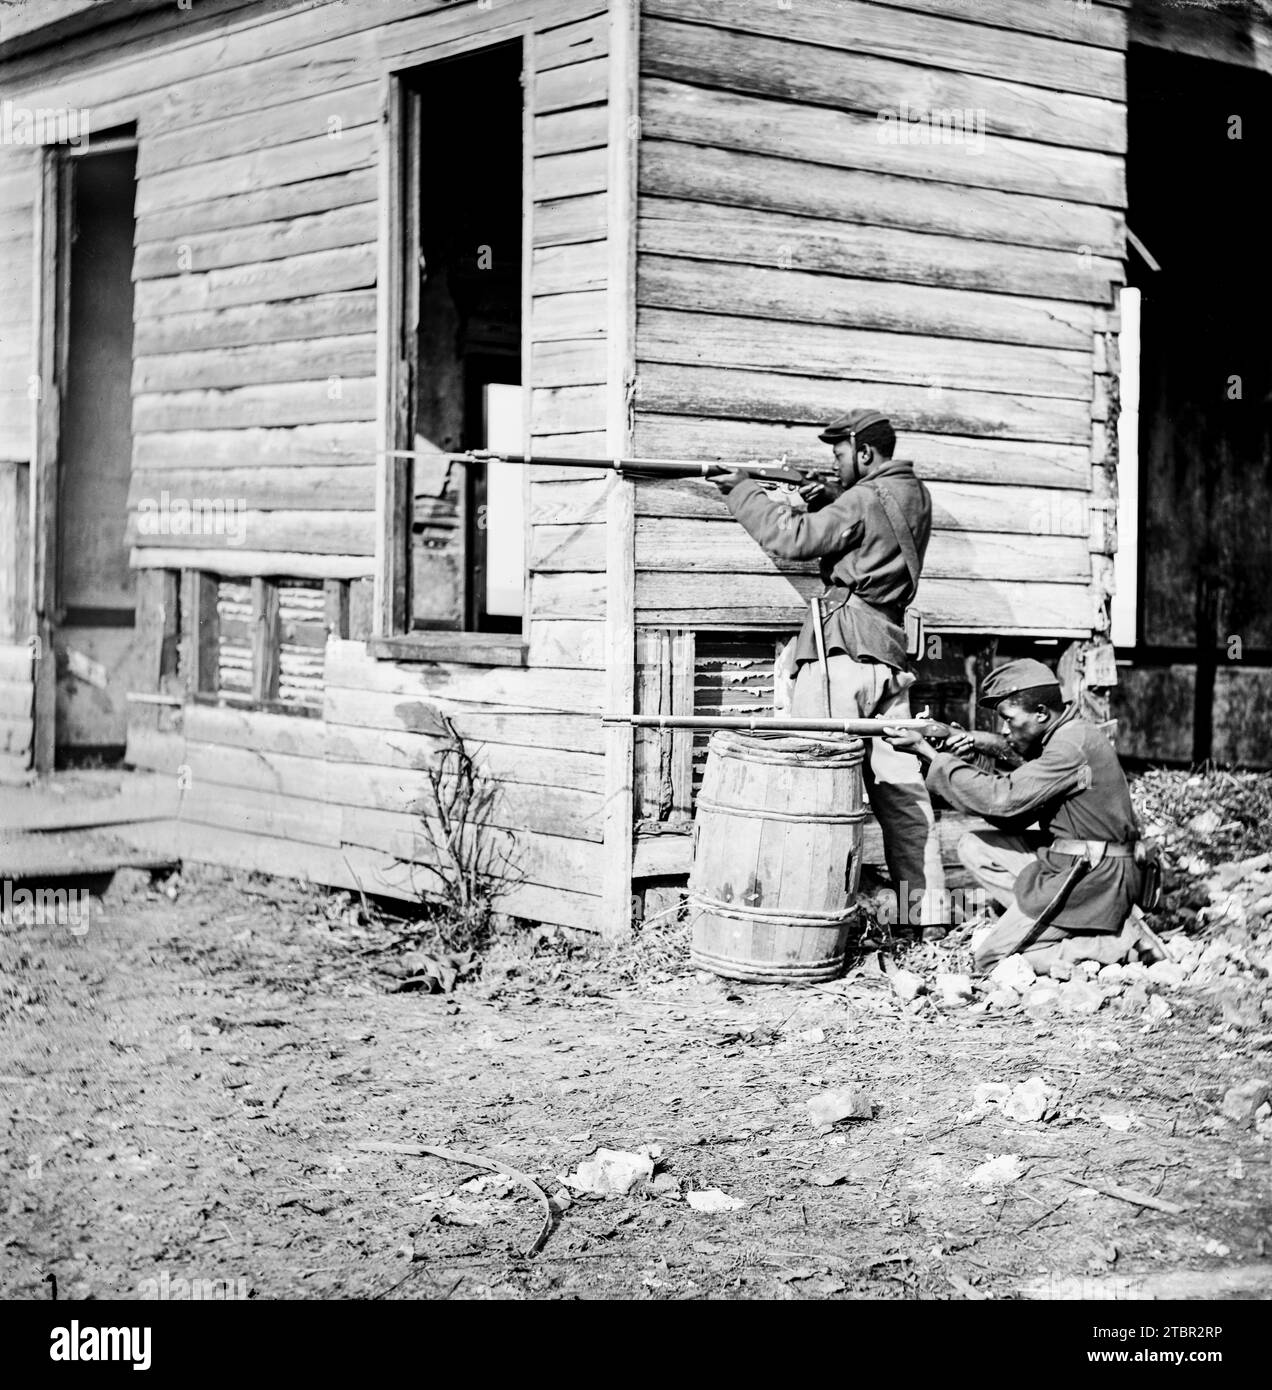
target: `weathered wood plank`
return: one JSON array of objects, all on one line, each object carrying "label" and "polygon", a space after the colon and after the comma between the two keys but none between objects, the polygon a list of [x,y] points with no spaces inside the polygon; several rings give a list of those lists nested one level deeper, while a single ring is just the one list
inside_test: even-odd
[{"label": "weathered wood plank", "polygon": [[130,567],[180,569],[189,567],[193,555],[197,554],[199,564],[209,572],[228,577],[247,578],[263,575],[280,575],[292,578],[355,579],[373,575],[374,555],[327,555],[308,550],[303,552],[192,548],[168,544],[133,548],[129,556]]},{"label": "weathered wood plank", "polygon": [[[535,297],[531,315],[531,339],[536,342],[566,339],[603,338],[606,330],[606,291],[598,290]],[[537,432],[555,432],[540,428]]]},{"label": "weathered wood plank", "polygon": [[302,464],[278,469],[228,468],[218,470],[173,468],[156,471],[133,471],[129,494],[129,508],[136,510],[141,499],[160,500],[163,494],[186,500],[213,497],[232,503],[243,512],[374,511],[374,469],[373,465],[328,467]]},{"label": "weathered wood plank", "polygon": [[601,13],[579,21],[554,27],[538,35],[535,46],[535,67],[539,73],[585,60],[605,57],[608,53],[608,13]]},{"label": "weathered wood plank", "polygon": [[[920,469],[931,491],[933,528],[940,531],[990,531],[1036,535],[1088,536],[1091,495],[1087,491],[939,481],[926,477],[926,469]],[[692,480],[662,482],[637,482],[637,518],[694,518],[724,521],[732,519],[721,493],[712,485]],[[563,523],[575,518],[563,516],[558,519]]]},{"label": "weathered wood plank", "polygon": [[0,755],[24,758],[23,766],[29,766],[30,754],[32,747],[34,720],[29,717],[0,717]]},{"label": "weathered wood plank", "polygon": [[[926,480],[1001,483],[1042,488],[1085,490],[1090,484],[1090,448],[1084,444],[1061,445],[905,431],[898,444],[898,455],[916,460],[918,473]],[[794,462],[828,463],[830,450],[817,439],[818,428],[764,422],[637,414],[634,454],[641,457],[724,459],[741,462],[774,460],[785,457]]]},{"label": "weathered wood plank", "polygon": [[605,579],[597,574],[588,572],[566,573],[552,573],[538,572],[531,575],[531,611],[541,618],[603,619],[605,615]]},{"label": "weathered wood plank", "polygon": [[554,68],[537,75],[535,87],[535,109],[537,113],[544,113],[606,101],[608,81],[608,63],[606,58],[599,57],[560,67]]},{"label": "weathered wood plank", "polygon": [[878,119],[863,114],[650,78],[642,84],[642,136],[801,159],[812,163],[869,170],[972,187],[995,188],[1116,208],[1125,205],[1125,182],[1122,161],[1119,156],[986,134],[983,150],[974,154],[966,145],[880,142]]},{"label": "weathered wood plank", "polygon": [[953,339],[697,313],[645,309],[638,323],[637,357],[642,362],[755,369],[833,379],[927,384],[931,390],[946,387],[1091,401],[1092,389],[1090,352],[981,343]]},{"label": "weathered wood plank", "polygon": [[537,202],[578,197],[603,191],[606,187],[607,169],[607,150],[603,147],[535,157],[534,165],[534,192]]},{"label": "weathered wood plank", "polygon": [[535,388],[571,385],[602,384],[606,381],[607,359],[604,338],[575,340],[555,340],[531,343],[531,383]]},{"label": "weathered wood plank", "polygon": [[573,670],[532,669],[528,670],[475,669],[456,663],[435,663],[401,666],[368,657],[364,643],[331,641],[327,647],[325,674],[327,687],[394,693],[420,699],[572,712],[599,713],[602,707],[603,683],[601,677]]},{"label": "weathered wood plank", "polygon": [[529,626],[530,666],[540,666],[594,670],[602,670],[604,666],[604,653],[603,649],[604,627],[600,621],[578,621],[566,619],[540,619],[532,616]]},{"label": "weathered wood plank", "polygon": [[[929,577],[1070,583],[1085,583],[1090,577],[1090,561],[1085,536],[962,530],[934,530],[923,570]],[[731,517],[727,520],[641,517],[636,524],[636,565],[638,572],[712,572],[727,584],[726,576],[747,573],[815,572],[815,565],[773,560]],[[536,552],[531,561],[532,570],[574,575],[605,572],[607,559],[603,527],[535,527]]]},{"label": "weathered wood plank", "polygon": [[[1032,33],[1125,52],[1127,31],[1126,16],[1104,3],[1065,3],[1057,5],[1038,4],[1036,0],[878,0],[891,8],[904,11],[908,18],[917,12],[965,19],[1022,34]],[[1112,6],[1123,6],[1127,0],[1111,0]]]},{"label": "weathered wood plank", "polygon": [[591,194],[578,197],[534,204],[531,232],[532,241],[534,246],[561,245],[603,239],[607,233],[607,202],[605,194]]},{"label": "weathered wood plank", "polygon": [[1084,248],[1092,255],[1121,259],[1125,252],[1124,229],[1119,211],[1088,204],[1060,203],[1053,199],[810,163],[792,158],[655,139],[641,141],[639,167],[641,192],[647,198],[676,198],[888,228],[900,228],[999,243],[1077,251]]},{"label": "weathered wood plank", "polygon": [[[648,626],[696,625],[729,628],[741,624],[795,629],[801,622],[810,596],[821,588],[814,575],[734,575],[722,586],[718,575],[652,571],[637,575],[637,619]],[[963,579],[923,579],[918,600],[932,629],[969,632],[1030,633],[1038,636],[1088,634],[1094,611],[1091,590],[1083,584],[969,584]]]},{"label": "weathered wood plank", "polygon": [[190,203],[137,219],[134,240],[139,252],[160,243],[174,247],[184,238],[243,228],[255,229],[292,218],[320,215],[374,201],[376,193],[376,177],[374,168],[360,168],[344,174],[252,190],[238,195]]},{"label": "weathered wood plank", "polygon": [[[576,890],[599,887],[599,846],[588,841],[521,830],[513,841],[500,837],[513,856],[517,868],[528,883],[539,883],[546,887],[570,886]],[[430,847],[415,817],[397,812],[349,806],[344,812],[342,829],[345,842],[385,850],[400,859],[418,863],[429,862]],[[428,880],[421,874],[419,881],[423,887]]]},{"label": "weathered wood plank", "polygon": [[375,376],[375,334],[369,333],[236,348],[142,356],[133,359],[132,394],[175,392],[196,387],[199,391],[284,382],[311,381],[332,378],[367,378]]},{"label": "weathered wood plank", "polygon": [[420,696],[328,687],[324,694],[324,718],[329,725],[351,724],[358,727],[435,734],[445,732],[438,715],[445,714],[462,738],[475,744],[498,743],[519,747],[552,748],[591,753],[602,752],[601,727],[597,716],[550,712],[535,714],[502,711],[495,707],[476,708],[471,705],[428,696]]},{"label": "weathered wood plank", "polygon": [[[332,761],[212,744],[190,742],[187,746],[187,762],[193,779],[251,792],[269,792],[346,807],[361,807],[412,814],[431,806],[427,767],[438,769],[437,755],[442,745],[435,743],[433,761],[421,769],[354,762]],[[588,791],[506,780],[489,771],[489,754],[483,749],[477,761],[496,782],[489,823],[513,830],[533,826],[536,831],[576,839],[600,840],[600,786]]]},{"label": "weathered wood plank", "polygon": [[[274,300],[331,294],[341,290],[363,289],[376,283],[376,247],[373,241],[361,245],[307,253],[275,261],[139,282],[135,290],[135,316],[138,320],[250,304],[259,306]],[[153,350],[139,345],[138,352]]]},{"label": "weathered wood plank", "polygon": [[359,84],[336,89],[325,84],[319,93],[266,109],[248,109],[229,116],[181,124],[175,129],[153,131],[138,144],[137,174],[143,184],[173,170],[193,168],[227,158],[323,138],[337,144],[356,128],[366,126],[379,118],[379,83],[364,81]]},{"label": "weathered wood plank", "polygon": [[281,301],[251,301],[235,307],[166,314],[162,317],[139,320],[134,327],[134,353],[139,357],[295,340],[351,336],[375,331],[376,296],[373,290],[337,292]]},{"label": "weathered wood plank", "polygon": [[187,787],[182,807],[182,819],[186,822],[335,848],[341,844],[342,807],[312,799],[288,796],[272,791],[257,791],[195,776]]},{"label": "weathered wood plank", "polygon": [[33,647],[26,643],[0,643],[0,680],[12,683],[29,683],[33,677]]},{"label": "weathered wood plank", "polygon": [[532,429],[533,433],[564,434],[594,432],[604,424],[606,405],[604,384],[554,388],[535,388],[532,393]]},{"label": "weathered wood plank", "polygon": [[1124,276],[1122,261],[1082,254],[1012,246],[891,229],[875,228],[779,213],[754,211],[669,199],[646,199],[642,204],[639,231],[641,253],[763,266],[840,276],[1104,304],[1109,302]]},{"label": "weathered wood plank", "polygon": [[[560,749],[534,748],[487,742],[467,749],[484,776],[498,781],[599,793],[603,785],[603,761],[597,754]],[[385,768],[425,769],[433,766],[444,740],[423,734],[339,725],[324,725],[326,756],[330,763],[359,763]],[[535,825],[533,815],[522,823]]]},{"label": "weathered wood plank", "polygon": [[[355,512],[333,511],[239,511],[236,498],[216,498],[235,508],[220,532],[172,533],[173,519],[168,515],[168,533],[150,531],[146,528],[162,524],[163,513],[132,512],[129,519],[128,543],[142,551],[150,547],[169,549],[178,548],[192,552],[221,551],[228,545],[242,544],[254,551],[279,552],[304,552],[317,556],[370,556],[374,555],[375,524],[373,508]],[[273,568],[270,573],[287,573]]]},{"label": "weathered wood plank", "polygon": [[225,430],[310,424],[323,421],[367,421],[375,419],[375,378],[345,379],[334,376],[327,381],[287,382],[222,390],[192,390],[136,395],[133,404],[133,427],[135,434],[197,430]]},{"label": "weathered wood plank", "polygon": [[[888,59],[859,51],[857,44],[868,47],[870,30],[859,31],[839,23],[835,32],[836,41],[849,47],[830,49],[802,42],[810,23],[804,12],[794,21],[780,10],[769,13],[786,27],[786,37],[775,38],[665,20],[652,20],[644,27],[641,70],[653,77],[867,114],[881,133],[891,129],[883,117],[900,115],[906,139],[932,138],[930,119],[933,112],[957,123],[940,134],[941,147],[959,152],[968,122],[976,138],[960,151],[995,156],[1000,138],[1024,139],[1067,151],[1089,150],[1118,154],[1126,150],[1125,109],[1120,102],[979,76],[961,67],[950,73],[932,65]],[[1088,51],[1111,69],[1119,66],[1118,56]],[[1088,189],[1098,187],[1098,174],[1090,173]]]},{"label": "weathered wood plank", "polygon": [[607,284],[606,241],[536,249],[532,254],[532,291],[536,296],[560,294],[583,291],[604,290]]},{"label": "weathered wood plank", "polygon": [[[606,511],[606,479],[589,473],[580,479],[569,479],[559,482],[537,482],[532,485],[530,496],[531,524],[604,523]],[[643,484],[638,484],[637,502],[638,510],[644,490]]]},{"label": "weathered wood plank", "polygon": [[642,308],[686,309],[809,323],[835,323],[854,328],[1069,349],[1090,352],[1094,325],[1092,306],[1008,295],[826,276],[778,266],[748,266],[643,254],[639,260],[638,303]]},{"label": "weathered wood plank", "polygon": [[376,225],[375,203],[365,202],[328,211],[263,224],[182,235],[173,235],[137,246],[132,272],[134,280],[148,280],[286,259],[292,256],[363,244],[373,237]]},{"label": "weathered wood plank", "polygon": [[140,435],[134,441],[133,468],[140,472],[179,469],[291,468],[312,465],[341,466],[366,466],[374,463],[374,425],[370,422],[340,422],[291,428],[162,432]]},{"label": "weathered wood plank", "polygon": [[645,0],[645,12],[666,19],[691,21],[736,31],[826,46],[831,49],[881,56],[910,64],[990,77],[1000,80],[1121,101],[1125,92],[1124,67],[1116,43],[1096,48],[1072,26],[1062,42],[1021,31],[1014,25],[1002,29],[992,28],[982,6],[965,21],[931,13],[927,6],[902,12],[877,4],[858,3],[854,0],[801,0],[797,11],[756,5],[752,0]]},{"label": "weathered wood plank", "polygon": [[1089,406],[1085,402],[942,388],[938,391],[887,383],[852,384],[758,372],[643,363],[637,379],[636,409],[648,412],[814,423],[834,417],[839,401],[869,396],[876,408],[888,414],[898,429],[1063,443],[1085,442],[1090,436]]},{"label": "weathered wood plank", "polygon": [[533,137],[536,156],[545,156],[590,149],[605,145],[608,137],[608,121],[606,105],[595,105],[537,116],[534,123]]}]

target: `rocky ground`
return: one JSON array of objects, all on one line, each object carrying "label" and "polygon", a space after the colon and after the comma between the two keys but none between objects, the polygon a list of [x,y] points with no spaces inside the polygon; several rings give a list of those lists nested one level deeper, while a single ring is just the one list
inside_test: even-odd
[{"label": "rocky ground", "polygon": [[121,874],[81,935],[55,925],[10,925],[0,932],[0,1145],[7,1217],[0,1241],[0,1294],[16,1298],[79,1297],[754,1299],[1267,1298],[1272,1292],[1270,945],[1272,866],[1258,821],[1266,788],[1192,786],[1178,776],[1136,790],[1167,836],[1172,888],[1160,919],[1171,960],[1036,981],[1018,959],[973,985],[963,938],[862,953],[844,981],[813,988],[738,986],[687,969],[684,928],[663,921],[617,952],[579,947],[544,929],[511,929],[484,959],[397,949],[392,928],[351,900],[294,885],[194,869],[165,886]]}]

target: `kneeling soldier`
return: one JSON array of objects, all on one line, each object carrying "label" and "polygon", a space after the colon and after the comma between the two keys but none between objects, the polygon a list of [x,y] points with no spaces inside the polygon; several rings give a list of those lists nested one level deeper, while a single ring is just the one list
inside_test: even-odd
[{"label": "kneeling soldier", "polygon": [[[995,832],[968,832],[959,844],[960,860],[1006,909],[996,924],[973,936],[976,966],[985,971],[1006,956],[1020,952],[1041,972],[1057,961],[1090,959],[1109,964],[1127,959],[1140,932],[1130,915],[1141,893],[1142,874],[1134,855],[1139,833],[1125,778],[1112,745],[1100,730],[1079,716],[1075,704],[1065,708],[1054,674],[1041,661],[1016,660],[995,669],[985,683],[981,702],[997,708],[1006,743],[1023,761],[1013,772],[998,774],[979,770],[954,753],[939,751],[915,732],[898,730],[886,736],[895,747],[914,753],[924,765],[926,786],[960,811],[981,815],[997,827]],[[975,736],[988,747],[994,736]]]}]

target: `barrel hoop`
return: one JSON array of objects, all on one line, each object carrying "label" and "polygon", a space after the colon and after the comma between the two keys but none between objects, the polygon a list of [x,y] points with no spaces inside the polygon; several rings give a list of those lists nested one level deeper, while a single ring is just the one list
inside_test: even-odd
[{"label": "barrel hoop", "polygon": [[760,819],[827,824],[850,824],[864,821],[867,814],[864,810],[846,813],[781,811],[767,808],[747,808],[719,802],[699,793],[696,804],[698,808],[721,812],[731,816]]},{"label": "barrel hoop", "polygon": [[819,912],[752,907],[736,902],[725,902],[705,895],[691,888],[688,896],[689,906],[699,908],[705,913],[734,920],[753,922],[769,922],[779,926],[839,927],[855,924],[859,918],[856,909],[841,910],[833,912]]},{"label": "barrel hoop", "polygon": [[695,947],[691,949],[690,958],[691,965],[711,970],[726,977],[747,981],[781,983],[793,981],[816,982],[835,978],[842,973],[847,955],[841,952],[816,962],[782,963],[752,962],[705,952]]}]

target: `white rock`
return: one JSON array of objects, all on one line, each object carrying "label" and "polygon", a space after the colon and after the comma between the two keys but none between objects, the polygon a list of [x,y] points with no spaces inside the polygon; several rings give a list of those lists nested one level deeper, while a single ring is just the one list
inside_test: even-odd
[{"label": "white rock", "polygon": [[1020,1123],[1032,1123],[1043,1119],[1054,1107],[1059,1098],[1059,1091],[1040,1076],[1034,1076],[1016,1086],[1008,1099],[1002,1106],[1003,1115]]},{"label": "white rock", "polygon": [[1161,1023],[1172,1016],[1173,1011],[1162,995],[1155,995],[1150,997],[1143,1011],[1143,1016],[1148,1023],[1155,1024]]},{"label": "white rock", "polygon": [[1261,1107],[1265,1105],[1272,1091],[1272,1087],[1265,1078],[1251,1078],[1227,1090],[1222,1105],[1223,1114],[1229,1119],[1235,1122],[1249,1124],[1256,1118]]},{"label": "white rock", "polygon": [[1101,984],[1109,984],[1122,983],[1125,977],[1122,965],[1117,963],[1109,963],[1100,969],[1097,978]]},{"label": "white rock", "polygon": [[1075,979],[1059,987],[1059,1007],[1066,1013],[1076,1015],[1093,1015],[1102,1007],[1106,997],[1096,984],[1088,980]]},{"label": "white rock", "polygon": [[864,1091],[854,1086],[826,1092],[805,1101],[811,1123],[816,1127],[831,1125],[846,1119],[870,1120],[873,1116],[872,1098]]},{"label": "white rock", "polygon": [[975,1106],[983,1108],[993,1104],[1000,1104],[1008,1099],[1012,1092],[1012,1088],[1004,1083],[989,1082],[979,1084],[974,1088],[973,1097],[973,1102]]},{"label": "white rock", "polygon": [[956,1006],[970,1001],[973,997],[973,986],[970,977],[964,974],[939,973],[935,979],[943,1003]]},{"label": "white rock", "polygon": [[1060,999],[1060,989],[1058,984],[1047,981],[1037,983],[1030,989],[1024,999],[1025,1007],[1030,1010],[1048,1010],[1057,1006]]},{"label": "white rock", "polygon": [[1034,983],[1036,975],[1030,963],[1018,954],[1002,959],[992,970],[989,977],[991,982],[1001,989],[1010,989],[1019,994],[1025,993]]},{"label": "white rock", "polygon": [[926,985],[922,978],[912,972],[904,970],[897,970],[889,976],[889,982],[894,993],[904,1002],[909,1002],[925,991]]},{"label": "white rock", "polygon": [[1070,980],[1073,976],[1074,970],[1073,964],[1068,961],[1060,960],[1051,965],[1049,973],[1052,979],[1062,982]]},{"label": "white rock", "polygon": [[985,1188],[1001,1186],[1016,1181],[1023,1175],[1024,1167],[1022,1160],[1018,1154],[1004,1154],[989,1159],[973,1170],[967,1180],[968,1185]]},{"label": "white rock", "polygon": [[1147,973],[1150,980],[1169,987],[1177,987],[1183,983],[1187,977],[1187,970],[1180,964],[1169,961],[1156,961],[1149,967]]},{"label": "white rock", "polygon": [[1114,1113],[1105,1113],[1100,1116],[1101,1121],[1110,1129],[1116,1132],[1123,1133],[1128,1132],[1132,1125],[1132,1119],[1129,1115]]},{"label": "white rock", "polygon": [[564,1179],[566,1184],[577,1191],[601,1194],[625,1194],[641,1179],[648,1181],[653,1176],[654,1162],[648,1154],[617,1151],[600,1148],[592,1158],[580,1164],[575,1174]]},{"label": "white rock", "polygon": [[702,1190],[690,1191],[685,1194],[685,1200],[693,1210],[706,1213],[716,1213],[735,1210],[746,1206],[746,1202],[742,1199],[731,1196],[716,1188]]}]

